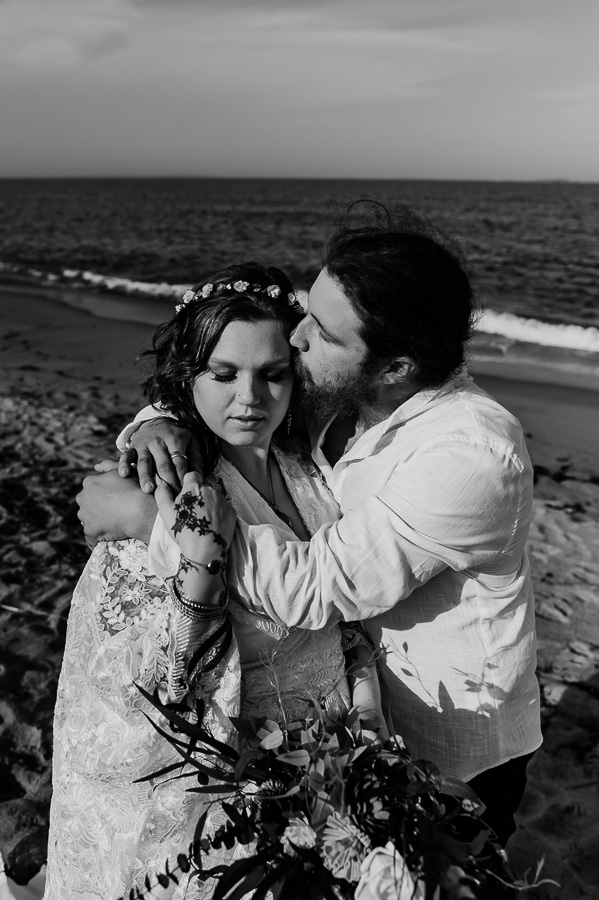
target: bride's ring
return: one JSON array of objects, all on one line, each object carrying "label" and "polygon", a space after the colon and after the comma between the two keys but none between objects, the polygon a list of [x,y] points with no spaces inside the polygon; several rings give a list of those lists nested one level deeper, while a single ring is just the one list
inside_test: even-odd
[{"label": "bride's ring", "polygon": [[172,460],[176,457],[180,457],[186,461],[187,461],[187,455],[181,451],[175,451],[170,454]]}]

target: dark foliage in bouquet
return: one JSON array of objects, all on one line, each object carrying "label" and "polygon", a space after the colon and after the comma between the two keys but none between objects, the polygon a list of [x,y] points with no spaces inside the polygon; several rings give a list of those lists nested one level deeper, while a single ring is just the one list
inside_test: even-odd
[{"label": "dark foliage in bouquet", "polygon": [[[481,817],[485,809],[468,785],[455,778],[443,777],[431,763],[413,760],[398,736],[383,745],[374,733],[360,730],[355,711],[343,722],[326,720],[318,701],[306,719],[280,725],[266,718],[231,719],[240,736],[241,751],[218,741],[202,724],[204,708],[198,703],[196,725],[188,720],[189,708],[183,704],[162,704],[156,696],[138,688],[170,725],[170,732],[152,723],[181,756],[181,761],[143,779],[162,777],[191,778],[194,784],[187,790],[207,795],[207,803],[218,804],[227,823],[207,833],[208,809],[200,816],[191,846],[177,857],[176,865],[157,877],[164,888],[184,875],[206,881],[213,878],[213,900],[266,900],[385,900],[490,898],[539,885],[540,862],[531,883],[509,877],[505,855]],[[242,858],[216,866],[210,856],[242,844]],[[133,888],[128,900],[139,900],[145,893]],[[146,878],[148,895],[153,886]]]}]

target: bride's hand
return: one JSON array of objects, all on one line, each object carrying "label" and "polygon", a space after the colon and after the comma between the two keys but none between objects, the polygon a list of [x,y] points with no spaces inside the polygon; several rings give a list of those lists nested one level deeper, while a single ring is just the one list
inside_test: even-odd
[{"label": "bride's hand", "polygon": [[236,523],[236,513],[218,490],[202,483],[202,478],[197,472],[185,473],[181,492],[173,499],[173,494],[167,482],[159,480],[155,492],[155,497],[159,512],[172,537],[177,543],[184,557],[205,567],[211,563],[220,562],[221,566],[225,564],[227,551],[232,541]]}]

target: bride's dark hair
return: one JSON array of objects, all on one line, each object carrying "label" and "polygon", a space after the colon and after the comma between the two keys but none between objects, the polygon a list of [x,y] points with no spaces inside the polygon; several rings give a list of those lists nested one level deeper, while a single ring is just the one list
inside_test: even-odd
[{"label": "bride's dark hair", "polygon": [[171,320],[158,327],[153,338],[153,349],[142,352],[141,357],[154,357],[155,369],[143,382],[144,392],[153,405],[158,404],[194,433],[200,444],[204,462],[203,475],[208,475],[214,470],[220,454],[218,440],[205,424],[194,403],[193,390],[195,379],[208,368],[208,360],[227,326],[234,321],[250,322],[279,321],[288,335],[302,317],[291,282],[280,269],[273,267],[264,268],[253,261],[225,268],[200,282],[184,295],[184,300]]}]

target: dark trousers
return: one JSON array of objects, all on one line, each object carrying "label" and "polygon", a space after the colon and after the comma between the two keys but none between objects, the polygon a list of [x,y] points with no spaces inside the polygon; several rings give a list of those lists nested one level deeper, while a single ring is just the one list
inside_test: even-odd
[{"label": "dark trousers", "polygon": [[500,845],[505,846],[510,836],[516,829],[514,814],[520,805],[526,784],[526,766],[534,754],[532,753],[514,759],[483,772],[471,779],[468,783],[486,807],[481,819],[494,830]]}]

